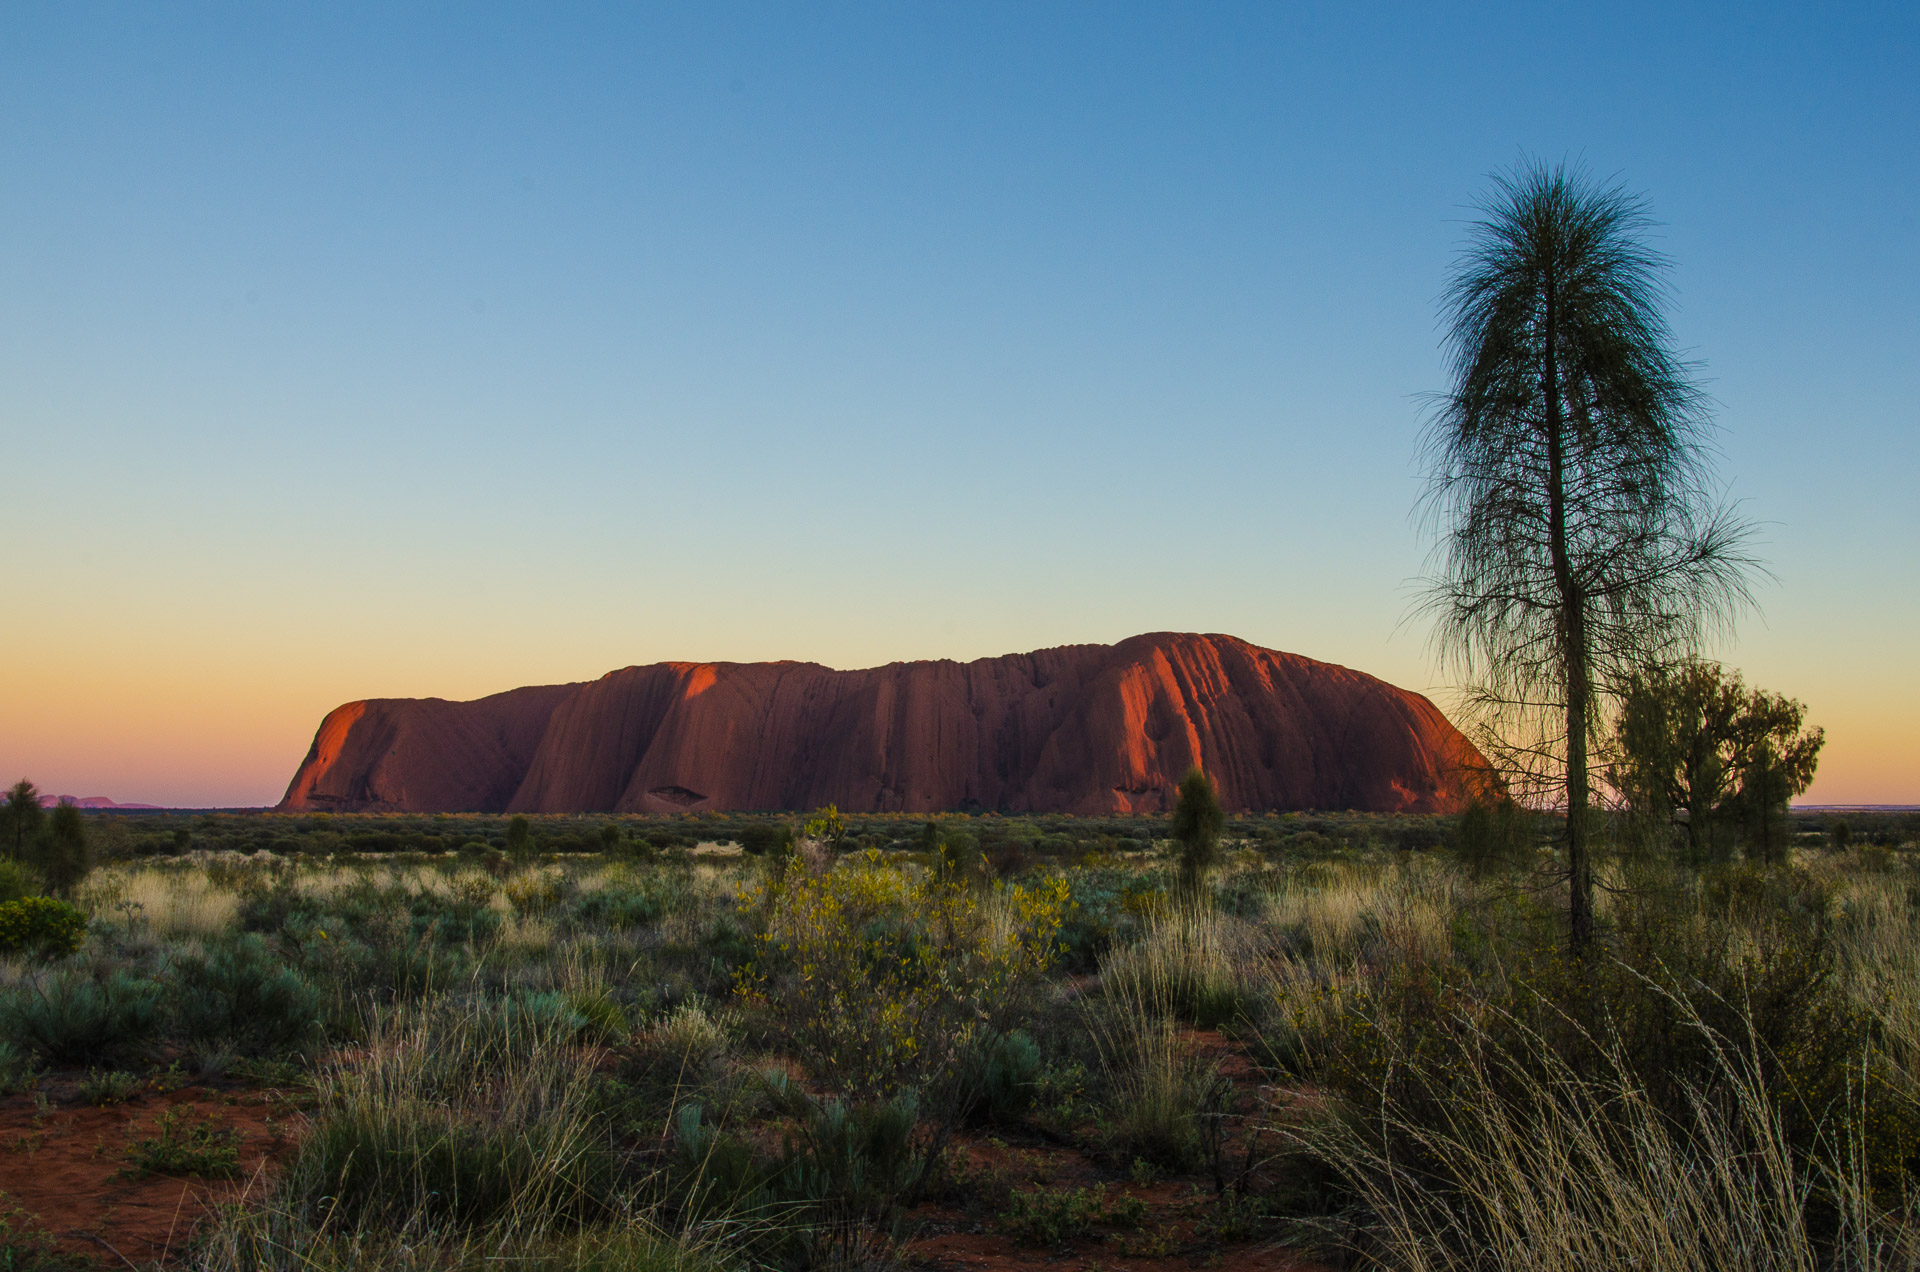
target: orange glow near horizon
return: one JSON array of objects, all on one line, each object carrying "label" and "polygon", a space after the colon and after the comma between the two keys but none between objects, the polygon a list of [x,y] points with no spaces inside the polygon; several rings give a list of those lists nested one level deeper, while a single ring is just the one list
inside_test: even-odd
[{"label": "orange glow near horizon", "polygon": [[[213,647],[149,635],[134,647],[96,637],[58,652],[50,631],[34,657],[11,661],[0,672],[0,778],[28,777],[46,792],[184,807],[269,805],[279,800],[327,713],[350,700],[384,696],[472,698],[526,684],[586,680],[644,658],[612,658],[610,648],[561,647],[547,659],[527,658],[525,648],[412,644],[388,663],[372,643],[328,650],[324,638],[283,632]],[[1888,685],[1863,682],[1831,670],[1799,695],[1828,737],[1816,782],[1798,803],[1839,805],[1920,804],[1920,728],[1909,713],[1888,709]],[[1335,660],[1446,701],[1419,681],[1419,666],[1402,651],[1399,668],[1388,658]],[[715,653],[744,660],[775,655],[714,638]],[[869,649],[844,660],[814,659],[849,668],[889,661]],[[990,647],[949,652],[963,658],[1016,650]],[[1750,675],[1749,682],[1773,688],[1784,678]],[[294,651],[278,657],[278,640]],[[1063,641],[1027,642],[1024,649]]]},{"label": "orange glow near horizon", "polygon": [[655,662],[802,660],[851,669],[899,660],[982,657],[1159,632],[1229,634],[1452,701],[1427,647],[1432,409],[1455,376],[1438,305],[1491,175],[1530,155],[1568,163],[1648,204],[1648,246],[1672,260],[1660,313],[1703,392],[1704,484],[1750,524],[1756,606],[1715,653],[1757,686],[1801,700],[1829,738],[1808,802],[1920,804],[1920,552],[1916,172],[1908,80],[1920,8],[1889,5],[1844,23],[1789,5],[1738,23],[1680,7],[1651,42],[1638,15],[1606,5],[1542,8],[1539,21],[1405,5],[1389,25],[1361,6],[1103,6],[919,5],[773,10],[749,25],[715,4],[506,7],[449,35],[430,8],[255,5],[248,19],[123,20],[119,7],[15,4],[0,10],[0,456],[0,534],[11,576],[0,605],[0,781],[24,775],[52,792],[179,806],[258,806],[279,800],[327,711],[362,697],[474,697]]}]

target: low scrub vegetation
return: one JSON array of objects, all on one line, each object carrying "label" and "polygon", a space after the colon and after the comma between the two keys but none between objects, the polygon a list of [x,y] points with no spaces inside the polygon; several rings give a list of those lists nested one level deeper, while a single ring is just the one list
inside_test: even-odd
[{"label": "low scrub vegetation", "polygon": [[[239,1130],[216,1111],[168,1107],[161,1094],[187,1082],[286,1092],[281,1145],[263,1175],[198,1219],[187,1262],[195,1268],[844,1268],[911,1264],[943,1232],[1024,1258],[1203,1261],[1227,1247],[1287,1245],[1298,1259],[1388,1268],[1907,1268],[1920,1256],[1911,1204],[1920,1158],[1920,875],[1904,822],[1856,817],[1844,836],[1805,818],[1786,860],[1681,860],[1622,851],[1604,864],[1595,947],[1570,957],[1547,827],[1481,809],[1465,818],[1235,817],[1180,841],[1168,819],[535,819],[201,818],[124,819],[112,834],[155,851],[102,858],[60,905],[78,917],[72,940],[22,940],[0,955],[0,1097],[125,1109],[127,1138],[105,1167],[215,1181],[239,1171]],[[7,1238],[20,1259],[57,1257],[18,1213]],[[247,852],[210,849],[229,827],[250,837]],[[452,850],[412,850],[429,832]]]}]

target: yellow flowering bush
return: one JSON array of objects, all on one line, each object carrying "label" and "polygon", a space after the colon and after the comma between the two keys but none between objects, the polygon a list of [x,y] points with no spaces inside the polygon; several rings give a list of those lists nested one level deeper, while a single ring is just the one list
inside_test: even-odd
[{"label": "yellow flowering bush", "polygon": [[783,1047],[822,1085],[855,1099],[890,1099],[905,1092],[935,1093],[954,1082],[976,1038],[1005,1028],[1023,995],[1053,961],[1068,897],[1066,881],[1055,877],[1029,886],[1001,885],[983,893],[960,880],[929,875],[868,850],[821,869],[794,865],[742,902],[763,914],[753,961],[739,977],[739,994],[765,1012]]},{"label": "yellow flowering bush", "polygon": [[0,953],[28,952],[51,958],[69,954],[79,949],[85,938],[86,922],[84,914],[72,905],[55,899],[33,896],[0,904]]}]

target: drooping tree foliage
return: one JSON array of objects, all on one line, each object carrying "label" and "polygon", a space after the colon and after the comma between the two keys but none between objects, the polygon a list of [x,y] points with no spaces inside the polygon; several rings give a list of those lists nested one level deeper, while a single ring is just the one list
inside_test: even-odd
[{"label": "drooping tree foliage", "polygon": [[1688,856],[1697,861],[1724,857],[1738,833],[1761,858],[1777,857],[1784,845],[1783,823],[1789,800],[1810,786],[1825,735],[1820,728],[1803,728],[1805,709],[1799,701],[1745,686],[1739,673],[1707,661],[1694,660],[1646,669],[1629,680],[1608,752],[1607,781],[1624,801],[1638,829],[1658,841],[1682,831]]},{"label": "drooping tree foliage", "polygon": [[1664,317],[1666,260],[1645,243],[1649,221],[1641,199],[1564,167],[1527,162],[1496,178],[1445,294],[1443,315],[1453,383],[1430,417],[1428,509],[1439,535],[1430,601],[1437,618],[1436,645],[1462,680],[1484,744],[1519,799],[1565,808],[1571,944],[1584,948],[1592,933],[1591,742],[1625,681],[1641,666],[1691,654],[1710,625],[1728,618],[1745,598],[1742,525],[1712,494],[1704,446],[1709,425],[1704,397],[1676,352]]}]

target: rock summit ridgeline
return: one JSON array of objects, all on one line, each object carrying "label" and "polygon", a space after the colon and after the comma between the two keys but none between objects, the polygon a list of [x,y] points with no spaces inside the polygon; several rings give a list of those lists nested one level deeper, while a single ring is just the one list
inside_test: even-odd
[{"label": "rock summit ridgeline", "polygon": [[477,700],[383,699],[347,703],[325,717],[279,808],[283,810],[576,813],[810,809],[834,802],[847,811],[1159,812],[1169,807],[1179,778],[1196,762],[1211,775],[1228,810],[1344,809],[1415,812],[1454,811],[1484,759],[1428,699],[1358,672],[1219,635],[1149,634],[1111,645],[1075,645],[973,661],[923,661],[845,672],[810,663],[663,663],[621,669],[589,683],[516,689]]}]

